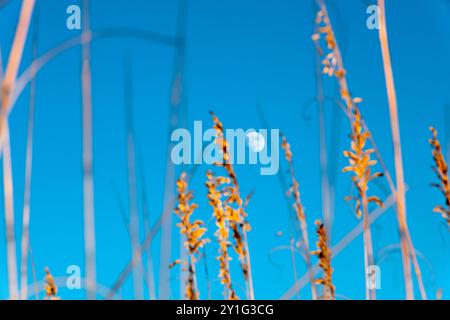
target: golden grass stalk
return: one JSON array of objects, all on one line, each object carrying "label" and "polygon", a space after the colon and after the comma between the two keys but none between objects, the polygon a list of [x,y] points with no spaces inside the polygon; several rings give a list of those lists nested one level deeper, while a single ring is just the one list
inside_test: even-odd
[{"label": "golden grass stalk", "polygon": [[441,191],[444,197],[445,201],[445,205],[437,205],[434,209],[435,212],[440,214],[444,218],[450,227],[450,187],[448,175],[448,166],[444,158],[442,148],[438,139],[437,136],[438,135],[437,130],[430,126],[430,130],[432,133],[432,137],[429,142],[432,147],[432,154],[435,165],[432,167],[438,178],[439,182],[432,184]]},{"label": "golden grass stalk", "polygon": [[406,297],[409,300],[414,299],[413,284],[411,275],[410,254],[406,237],[407,229],[405,192],[403,166],[401,144],[396,94],[390,54],[387,31],[385,9],[385,0],[378,0],[379,18],[379,36],[382,53],[388,99],[390,115],[390,119],[392,134],[394,149],[394,156],[397,190],[397,213],[399,226],[401,237],[401,247]]},{"label": "golden grass stalk", "polygon": [[323,273],[322,278],[316,279],[316,283],[323,285],[324,289],[323,295],[323,299],[328,300],[335,300],[335,287],[332,282],[332,277],[333,269],[331,266],[332,253],[328,245],[328,238],[326,229],[324,225],[321,221],[316,221],[317,233],[318,238],[317,245],[317,250],[311,253],[318,256],[319,260],[319,265]]},{"label": "golden grass stalk", "polygon": [[5,217],[6,232],[7,254],[8,283],[10,299],[18,299],[17,258],[15,235],[14,230],[14,206],[12,172],[9,135],[8,113],[10,106],[11,97],[14,90],[16,79],[24,48],[35,3],[35,0],[24,0],[22,4],[19,20],[9,56],[8,64],[6,68],[4,77],[1,82],[0,95],[1,110],[0,111],[0,152],[3,151],[3,173]]},{"label": "golden grass stalk", "polygon": [[45,274],[46,272],[44,289],[45,289],[46,296],[45,300],[60,300],[60,298],[56,296],[58,291],[55,281],[53,277],[50,272],[49,268],[45,268]]},{"label": "golden grass stalk", "polygon": [[197,258],[200,254],[199,250],[210,240],[202,238],[207,229],[203,227],[204,225],[203,221],[199,220],[192,222],[190,219],[195,209],[198,207],[197,204],[189,204],[193,197],[192,191],[188,191],[188,184],[186,180],[186,173],[182,173],[177,182],[178,204],[174,212],[179,216],[180,221],[177,225],[180,229],[180,233],[185,236],[186,240],[184,244],[187,251],[188,258],[187,267],[187,275],[185,291],[186,298],[189,300],[199,300],[199,292],[196,279],[195,266]]},{"label": "golden grass stalk", "polygon": [[310,282],[312,297],[314,301],[317,297],[317,295],[315,286],[314,275],[312,271],[310,252],[309,245],[309,239],[308,235],[306,218],[304,209],[301,200],[299,189],[299,184],[295,177],[293,162],[293,157],[290,145],[287,141],[286,137],[283,136],[282,143],[282,148],[285,153],[285,157],[288,163],[289,167],[289,171],[291,178],[292,184],[288,192],[289,195],[292,195],[294,202],[293,206],[295,210],[300,226],[302,235],[302,239],[305,247],[305,260],[308,271],[310,278]]},{"label": "golden grass stalk", "polygon": [[213,215],[216,220],[217,230],[215,234],[219,245],[219,255],[217,259],[219,260],[219,277],[224,287],[224,297],[229,300],[237,300],[238,298],[232,284],[229,263],[231,260],[228,249],[231,244],[229,240],[230,232],[230,222],[231,218],[229,210],[225,210],[223,200],[222,202],[223,192],[220,188],[224,184],[228,184],[230,179],[222,176],[216,177],[214,175],[211,171],[208,171],[206,175],[207,177],[206,186],[208,190],[207,196],[209,200],[209,203],[213,210]]},{"label": "golden grass stalk", "polygon": [[250,225],[246,219],[247,215],[245,211],[245,207],[243,199],[241,197],[238,183],[234,169],[231,163],[230,154],[228,147],[228,143],[224,136],[224,128],[218,117],[211,112],[211,114],[213,121],[213,127],[216,132],[216,138],[215,143],[221,148],[223,155],[223,163],[216,163],[216,165],[225,169],[229,178],[231,183],[228,183],[225,194],[226,198],[224,202],[224,208],[230,220],[230,226],[234,240],[234,248],[239,258],[246,285],[248,299],[254,300],[253,282],[252,281],[251,266],[247,236],[247,232],[251,230]]},{"label": "golden grass stalk", "polygon": [[[371,169],[377,162],[371,159],[371,155],[376,151],[366,148],[367,141],[371,135],[364,125],[363,127],[362,117],[357,104],[363,100],[359,98],[352,98],[349,90],[342,58],[334,33],[328,13],[323,1],[317,0],[320,9],[316,17],[316,29],[313,39],[316,43],[318,51],[325,56],[323,63],[323,72],[336,78],[339,86],[341,98],[345,102],[346,112],[349,118],[352,130],[351,139],[351,149],[343,153],[349,160],[349,166],[343,169],[344,172],[353,172],[352,181],[358,192],[357,196],[346,197],[349,200],[354,200],[356,203],[355,207],[356,215],[363,218],[364,230],[363,234],[364,244],[364,261],[366,281],[366,299],[375,299],[376,295],[374,290],[369,288],[368,278],[369,276],[369,268],[374,262],[372,240],[370,226],[368,222],[368,206],[371,201],[382,206],[381,200],[373,196],[369,197],[367,194],[369,182],[382,174],[378,173],[371,174]],[[326,48],[322,49],[319,42],[321,38],[325,38]]]},{"label": "golden grass stalk", "polygon": [[377,162],[371,159],[371,155],[375,150],[365,148],[370,132],[364,131],[361,122],[361,117],[358,109],[353,109],[353,116],[351,140],[351,150],[345,151],[344,154],[349,160],[349,166],[343,169],[343,172],[353,172],[352,180],[357,190],[357,196],[350,196],[346,199],[356,201],[355,211],[358,218],[363,217],[364,230],[363,234],[364,244],[364,248],[366,283],[366,299],[376,299],[375,290],[369,288],[369,267],[374,264],[374,260],[372,240],[370,225],[368,219],[368,205],[372,202],[380,206],[384,206],[378,197],[367,195],[370,181],[380,176],[380,172],[372,174],[371,169]]},{"label": "golden grass stalk", "polygon": [[95,231],[94,196],[93,165],[93,149],[92,126],[92,97],[91,78],[90,55],[90,45],[91,35],[89,17],[89,0],[83,0],[83,15],[82,19],[83,23],[82,42],[82,72],[81,76],[82,80],[82,141],[83,179],[83,201],[84,223],[84,243],[85,251],[86,283],[87,297],[90,301],[96,298],[96,274]]}]

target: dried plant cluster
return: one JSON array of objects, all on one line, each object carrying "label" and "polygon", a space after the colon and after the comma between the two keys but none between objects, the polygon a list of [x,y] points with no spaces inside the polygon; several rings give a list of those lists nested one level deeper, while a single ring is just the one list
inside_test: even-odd
[{"label": "dried plant cluster", "polygon": [[331,267],[332,253],[329,247],[327,233],[324,224],[320,221],[316,221],[316,232],[318,237],[317,246],[317,250],[311,253],[318,256],[319,261],[319,265],[322,270],[323,274],[321,278],[316,279],[316,283],[324,286],[323,294],[323,298],[328,300],[335,299],[335,287],[332,282],[332,278],[333,268]]},{"label": "dried plant cluster", "polygon": [[216,137],[215,142],[222,151],[223,158],[223,162],[214,165],[224,168],[229,179],[221,181],[226,182],[223,187],[223,193],[224,199],[223,203],[226,214],[229,219],[232,234],[234,241],[233,246],[239,258],[241,268],[246,284],[247,296],[250,300],[254,298],[251,272],[250,267],[250,259],[247,238],[247,232],[251,230],[249,222],[246,220],[247,214],[245,211],[245,205],[248,200],[244,201],[241,196],[239,186],[235,172],[231,162],[228,144],[225,138],[223,125],[219,119],[211,112],[213,123],[213,128],[216,132]]},{"label": "dried plant cluster", "polygon": [[46,300],[59,300],[59,297],[56,296],[58,291],[53,277],[50,272],[49,268],[46,268],[45,271],[46,274],[45,279],[45,286]]},{"label": "dried plant cluster", "polygon": [[177,182],[178,204],[175,211],[181,221],[176,225],[180,228],[180,233],[185,236],[186,241],[185,241],[184,245],[188,253],[187,271],[186,290],[185,294],[187,299],[192,300],[199,300],[199,294],[196,281],[195,264],[199,255],[199,250],[210,240],[203,238],[206,231],[207,231],[202,220],[197,220],[191,223],[191,217],[197,207],[197,204],[189,204],[193,197],[192,191],[188,191],[188,184],[186,180],[186,173],[182,173]]},{"label": "dried plant cluster", "polygon": [[228,183],[229,179],[225,177],[215,177],[211,171],[207,171],[207,177],[206,186],[208,190],[208,195],[209,203],[213,210],[213,215],[216,221],[217,229],[216,234],[217,242],[219,246],[218,250],[219,254],[217,258],[219,262],[219,277],[224,287],[224,298],[231,300],[237,300],[238,298],[232,284],[229,262],[232,260],[228,250],[231,245],[229,237],[230,235],[230,223],[231,217],[229,216],[230,212],[225,210],[223,202],[223,191],[221,190],[221,186]]},{"label": "dried plant cluster", "polygon": [[442,215],[450,227],[450,188],[448,176],[448,167],[443,155],[442,149],[439,141],[437,137],[437,130],[430,126],[430,130],[432,133],[432,138],[428,141],[432,147],[432,154],[435,165],[432,167],[438,178],[439,182],[432,184],[441,191],[444,197],[445,201],[445,206],[439,205],[434,208],[434,211]]},{"label": "dried plant cluster", "polygon": [[371,169],[378,161],[371,159],[371,154],[373,154],[375,150],[366,148],[367,140],[370,136],[369,132],[363,130],[360,113],[355,110],[352,124],[351,145],[351,149],[343,153],[348,159],[350,165],[343,169],[343,172],[353,172],[352,180],[357,190],[358,197],[347,197],[348,200],[355,200],[356,204],[355,211],[358,218],[362,216],[362,211],[367,210],[367,204],[373,202],[380,206],[384,206],[382,202],[377,196],[368,196],[367,194],[369,182],[383,175],[378,172],[372,174]]}]

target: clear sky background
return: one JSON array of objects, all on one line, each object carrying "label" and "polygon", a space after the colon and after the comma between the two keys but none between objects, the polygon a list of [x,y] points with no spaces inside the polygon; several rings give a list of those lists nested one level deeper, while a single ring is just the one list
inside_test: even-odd
[{"label": "clear sky background", "polygon": [[[318,121],[317,108],[311,101],[315,98],[314,49],[311,39],[316,8],[313,0],[215,1],[189,1],[184,98],[188,105],[187,127],[192,129],[194,120],[202,120],[205,128],[212,124],[208,111],[213,109],[227,128],[264,128],[257,106],[263,110],[269,127],[282,130],[291,142],[297,175],[309,225],[310,242],[313,248],[316,240],[313,224],[321,215]],[[127,177],[124,109],[124,56],[130,56],[133,64],[134,121],[139,157],[143,160],[151,221],[156,221],[163,208],[163,190],[170,90],[174,52],[172,48],[139,40],[114,38],[95,41],[92,50],[95,203],[98,283],[110,287],[130,257],[130,244],[120,211],[114,187],[127,208]],[[439,130],[442,143],[448,142],[445,132],[449,132],[450,89],[448,57],[450,53],[450,2],[443,0],[420,1],[387,0],[387,16],[393,67],[397,90],[407,193],[407,207],[409,227],[417,250],[428,296],[434,298],[439,287],[443,289],[443,298],[450,299],[450,233],[440,217],[432,211],[434,206],[443,202],[440,192],[429,185],[436,180],[430,166],[432,162],[428,126],[433,125]],[[81,49],[76,47],[57,57],[38,74],[37,81],[34,157],[31,196],[31,242],[38,279],[44,278],[44,267],[49,266],[55,276],[64,276],[68,265],[84,266],[83,249],[81,133]],[[366,28],[366,7],[376,1],[350,0],[328,0],[327,4],[347,70],[352,95],[364,98],[361,108],[390,172],[394,173],[389,118],[382,63],[377,31]],[[289,244],[289,214],[278,176],[259,176],[259,167],[244,165],[235,167],[243,194],[255,192],[248,208],[251,231],[249,239],[256,299],[278,299],[294,282],[289,250],[282,249]],[[169,35],[176,35],[177,0],[92,0],[91,23],[93,30],[115,27],[139,28]],[[349,124],[335,103],[326,103],[326,113],[331,176],[336,178],[336,192],[332,244],[336,243],[358,223],[351,206],[343,200],[350,190],[350,176],[339,172],[346,164],[341,152],[348,147]],[[382,288],[377,292],[380,299],[404,298],[401,258],[398,249],[385,256],[380,253],[399,242],[395,213],[391,208],[372,227],[376,258],[381,269]],[[364,299],[363,238],[359,237],[333,260],[333,278],[339,298]],[[10,118],[17,235],[19,241],[23,197],[28,96],[28,88],[19,99]],[[80,31],[66,29],[66,7],[80,2],[75,0],[39,0],[39,55],[64,41],[79,35]],[[21,3],[14,0],[0,11],[0,41],[3,61],[7,61]],[[201,166],[190,185],[200,206],[195,215],[207,222],[209,238],[214,239],[215,226],[206,200],[205,171],[212,168]],[[217,247],[211,243],[206,248],[208,269],[212,298],[221,298],[222,291],[218,279]],[[0,298],[7,298],[6,249],[4,240],[0,244]],[[198,265],[201,298],[208,297],[203,260]],[[389,196],[386,180],[381,179],[370,191],[384,199]],[[179,269],[174,268],[171,277],[172,298],[179,299]],[[66,299],[84,297],[84,291],[61,289],[60,296]],[[244,296],[243,282],[238,269],[232,269],[239,296]],[[337,97],[334,80],[325,78],[326,96]],[[31,42],[29,37],[21,71],[31,63]],[[155,238],[152,250],[157,270],[160,251],[159,237]],[[124,298],[133,298],[130,278],[121,291]],[[297,256],[297,268],[300,275],[305,272],[304,263]],[[5,240],[4,221],[0,218],[0,238]],[[302,299],[311,298],[307,287],[299,293]],[[178,243],[172,250],[173,261],[179,256]]]}]

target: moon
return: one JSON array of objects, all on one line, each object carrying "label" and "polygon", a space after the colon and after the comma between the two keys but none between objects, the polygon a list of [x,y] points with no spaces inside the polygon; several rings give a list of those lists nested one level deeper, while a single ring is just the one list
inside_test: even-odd
[{"label": "moon", "polygon": [[265,145],[265,138],[259,133],[255,131],[252,131],[247,134],[247,143],[251,151],[256,152],[260,152],[264,149]]}]

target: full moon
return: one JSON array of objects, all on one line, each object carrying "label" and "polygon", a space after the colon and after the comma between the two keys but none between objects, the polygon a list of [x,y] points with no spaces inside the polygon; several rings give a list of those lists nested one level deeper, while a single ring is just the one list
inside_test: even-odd
[{"label": "full moon", "polygon": [[265,146],[265,140],[263,136],[257,132],[256,131],[252,131],[247,134],[247,142],[249,147],[251,151],[255,152],[259,152],[263,150]]}]

